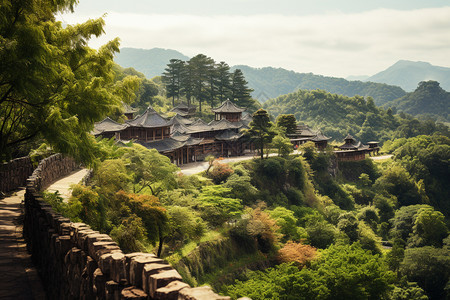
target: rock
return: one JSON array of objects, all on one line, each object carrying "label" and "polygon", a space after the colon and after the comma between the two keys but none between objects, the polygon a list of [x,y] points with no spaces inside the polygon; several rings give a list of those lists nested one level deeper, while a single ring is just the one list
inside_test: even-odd
[{"label": "rock", "polygon": [[172,269],[170,270],[164,271],[151,275],[150,276],[148,280],[149,284],[149,295],[153,298],[155,294],[157,289],[163,287],[167,285],[171,282],[177,280],[182,280],[182,278],[176,270]]},{"label": "rock", "polygon": [[126,300],[124,299],[142,300],[146,300],[147,298],[147,294],[143,291],[133,286],[131,287],[129,287],[122,290],[121,295],[121,299]]},{"label": "rock", "polygon": [[177,300],[180,290],[191,287],[188,284],[181,281],[176,280],[171,282],[167,285],[163,287],[157,289],[154,297],[155,299],[166,300]]},{"label": "rock", "polygon": [[214,292],[209,286],[203,286],[201,287],[191,288],[187,288],[180,290],[178,299],[181,300],[230,300],[231,298],[227,296],[221,296],[215,293]]},{"label": "rock", "polygon": [[146,264],[143,269],[142,274],[142,286],[143,290],[147,293],[149,293],[150,279],[150,275],[156,274],[156,273],[167,270],[171,270],[172,268],[170,265],[166,264],[154,263],[150,263],[152,264]]},{"label": "rock", "polygon": [[148,264],[149,263],[163,263],[162,259],[158,258],[154,255],[150,254],[143,254],[142,252],[142,255],[133,256],[130,260],[130,262],[127,266],[127,275],[129,274],[129,277],[127,276],[128,282],[132,285],[139,287],[142,287],[142,273],[144,265]]}]

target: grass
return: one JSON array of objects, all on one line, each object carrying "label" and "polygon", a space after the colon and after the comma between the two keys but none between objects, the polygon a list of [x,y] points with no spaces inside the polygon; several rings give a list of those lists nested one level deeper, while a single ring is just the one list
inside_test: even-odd
[{"label": "grass", "polygon": [[180,259],[181,259],[186,256],[194,250],[195,250],[199,243],[215,240],[222,238],[222,233],[218,231],[212,230],[210,230],[203,235],[199,241],[191,241],[183,246],[180,250],[177,251],[171,255],[165,258],[171,265],[178,263]]}]

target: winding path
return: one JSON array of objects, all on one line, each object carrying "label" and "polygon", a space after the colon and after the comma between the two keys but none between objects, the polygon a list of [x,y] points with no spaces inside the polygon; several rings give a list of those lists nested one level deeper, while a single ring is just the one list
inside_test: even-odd
[{"label": "winding path", "polygon": [[6,198],[0,199],[0,299],[47,299],[37,272],[34,268],[29,255],[26,250],[26,244],[23,238],[21,221],[22,215],[22,202],[24,199],[25,190],[23,189]]}]

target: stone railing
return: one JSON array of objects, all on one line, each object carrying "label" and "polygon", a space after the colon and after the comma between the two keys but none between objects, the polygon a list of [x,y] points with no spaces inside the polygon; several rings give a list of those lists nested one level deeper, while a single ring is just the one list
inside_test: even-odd
[{"label": "stone railing", "polygon": [[52,181],[70,172],[74,165],[73,161],[58,154],[42,161],[39,166],[28,180],[25,201],[24,234],[34,262],[38,269],[44,284],[49,299],[202,299],[230,299],[214,293],[210,287],[206,286],[194,288],[183,282],[178,272],[161,259],[152,254],[144,253],[124,254],[113,240],[107,235],[93,230],[87,225],[83,223],[73,223],[68,219],[57,213],[42,199],[39,192]]},{"label": "stone railing", "polygon": [[0,164],[0,192],[6,193],[14,190],[18,188],[26,185],[27,178],[32,174],[33,170],[33,166],[30,157],[21,157],[23,158],[18,158],[6,163]]}]

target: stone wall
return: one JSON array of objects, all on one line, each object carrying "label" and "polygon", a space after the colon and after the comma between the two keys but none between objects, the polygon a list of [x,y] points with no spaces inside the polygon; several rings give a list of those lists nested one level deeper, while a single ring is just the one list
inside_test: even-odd
[{"label": "stone wall", "polygon": [[7,192],[12,191],[18,188],[26,185],[27,178],[32,174],[33,170],[32,163],[30,157],[21,157],[23,158],[18,158],[6,163],[0,164],[0,192],[6,193]]},{"label": "stone wall", "polygon": [[43,201],[39,193],[41,189],[56,179],[70,172],[75,166],[73,161],[60,155],[44,160],[27,181],[25,200],[24,234],[34,262],[38,269],[44,284],[49,299],[206,299],[230,299],[216,294],[208,286],[193,288],[183,282],[177,271],[164,261],[152,254],[144,253],[124,254],[113,240],[107,235],[93,230],[87,225],[83,223],[73,223],[68,219],[53,211],[52,207]]}]

